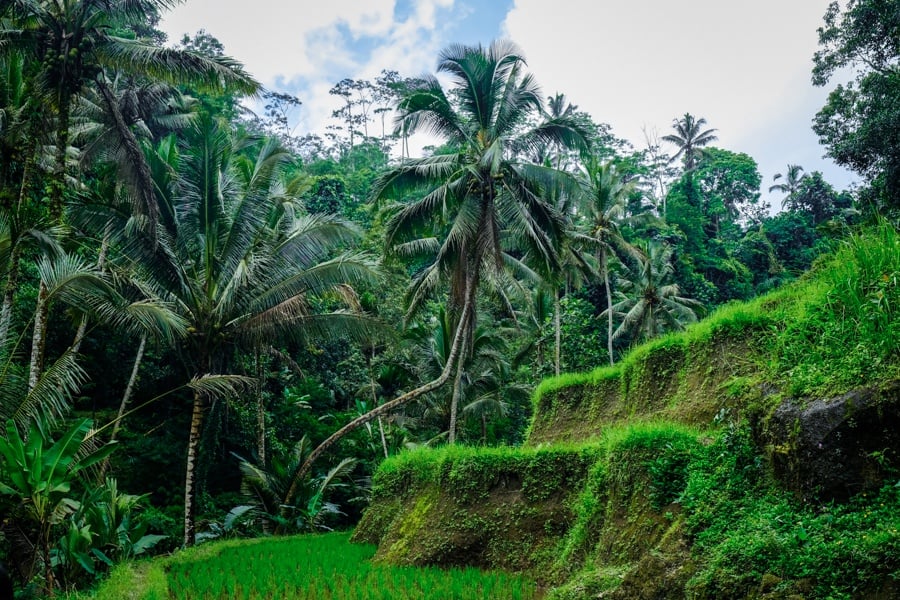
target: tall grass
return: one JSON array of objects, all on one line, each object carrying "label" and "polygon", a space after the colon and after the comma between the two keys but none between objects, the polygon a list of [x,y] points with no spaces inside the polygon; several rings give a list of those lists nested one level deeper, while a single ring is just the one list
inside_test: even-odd
[{"label": "tall grass", "polygon": [[794,283],[749,302],[728,304],[719,308],[707,318],[682,332],[664,336],[638,346],[613,367],[604,366],[587,373],[570,373],[544,380],[534,392],[534,412],[548,409],[541,401],[548,395],[566,388],[597,385],[610,380],[621,380],[627,371],[651,355],[674,346],[697,347],[722,334],[754,342],[760,369],[758,381],[777,385],[792,396],[836,395],[854,388],[900,378],[900,234],[891,223],[884,221],[874,227],[847,237],[832,254],[821,258],[810,273]]},{"label": "tall grass", "polygon": [[900,354],[898,350],[898,335],[900,331],[900,235],[891,224],[884,222],[873,229],[848,237],[833,255],[819,264],[809,279],[800,289],[791,318],[786,320],[773,350],[777,353],[777,377],[788,384],[788,391],[794,395],[839,392],[873,381],[894,379],[900,375]]}]

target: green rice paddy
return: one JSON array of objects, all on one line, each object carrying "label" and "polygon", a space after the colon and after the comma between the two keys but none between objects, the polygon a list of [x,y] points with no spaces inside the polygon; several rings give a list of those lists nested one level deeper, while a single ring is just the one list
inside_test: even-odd
[{"label": "green rice paddy", "polygon": [[443,599],[466,600],[529,600],[542,597],[535,583],[514,575],[471,569],[449,569],[384,566],[370,563],[375,551],[375,546],[350,544],[346,533],[329,534],[277,539],[249,546],[227,547],[214,556],[171,564],[167,570],[168,597],[177,600],[400,600],[432,600]]}]

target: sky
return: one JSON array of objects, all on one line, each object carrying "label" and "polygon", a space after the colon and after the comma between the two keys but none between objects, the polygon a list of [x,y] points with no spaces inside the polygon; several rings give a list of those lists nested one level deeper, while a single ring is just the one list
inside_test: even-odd
[{"label": "sky", "polygon": [[385,68],[409,77],[434,72],[439,51],[451,43],[486,44],[499,37],[513,39],[522,49],[528,65],[546,95],[564,93],[571,102],[639,149],[646,146],[645,132],[660,137],[671,132],[673,120],[687,112],[706,119],[719,138],[715,145],[756,158],[763,178],[763,196],[778,208],[781,196],[766,194],[774,173],[785,172],[787,164],[801,164],[807,172],[819,169],[838,190],[850,187],[858,178],[829,160],[810,127],[814,115],[825,103],[829,89],[812,87],[810,76],[820,23],[830,0],[527,0],[190,0],[164,15],[161,25],[172,43],[203,28],[224,43],[226,53],[240,61],[266,88],[295,95],[302,101],[295,134],[322,133],[338,100],[327,91],[342,78],[373,79]]}]

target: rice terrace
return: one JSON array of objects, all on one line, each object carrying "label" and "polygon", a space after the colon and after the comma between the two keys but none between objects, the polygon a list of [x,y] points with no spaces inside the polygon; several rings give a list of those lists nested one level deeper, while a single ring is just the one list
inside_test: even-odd
[{"label": "rice terrace", "polygon": [[900,0],[720,1],[360,0],[1,0],[0,5],[0,600],[897,600],[900,591]]}]

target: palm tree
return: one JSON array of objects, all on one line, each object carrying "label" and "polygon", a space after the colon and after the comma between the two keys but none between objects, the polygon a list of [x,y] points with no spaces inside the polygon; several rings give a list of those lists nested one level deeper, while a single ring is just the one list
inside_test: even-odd
[{"label": "palm tree", "polygon": [[[464,343],[469,346],[477,321],[475,297],[482,283],[503,277],[499,273],[516,262],[506,250],[516,247],[528,257],[526,261],[552,272],[560,266],[558,247],[563,235],[565,219],[550,200],[554,190],[567,182],[557,169],[516,160],[521,152],[541,146],[576,147],[584,144],[583,133],[567,114],[549,118],[529,129],[527,120],[542,116],[542,97],[531,76],[522,73],[524,61],[517,47],[508,42],[496,42],[489,47],[452,46],[442,53],[437,71],[450,74],[455,87],[449,95],[433,77],[399,103],[399,120],[411,132],[424,129],[442,136],[456,152],[407,161],[380,178],[373,193],[376,200],[413,193],[422,194],[417,200],[400,205],[388,225],[385,244],[400,255],[420,251],[431,255],[431,263],[416,276],[410,295],[411,313],[449,281],[449,311],[455,323],[465,323]],[[469,347],[460,353],[462,361],[470,351]]]},{"label": "palm tree", "polygon": [[[336,254],[359,235],[349,224],[329,215],[299,215],[299,200],[288,194],[282,178],[290,156],[271,139],[258,144],[255,155],[246,156],[247,140],[235,139],[225,126],[206,118],[198,120],[192,141],[177,161],[177,176],[160,196],[162,216],[157,237],[146,228],[138,228],[129,236],[124,225],[132,219],[127,206],[98,211],[101,226],[111,222],[122,259],[133,263],[147,295],[168,300],[188,324],[187,350],[194,376],[229,372],[229,358],[235,349],[254,350],[280,338],[304,339],[312,335],[340,337],[368,335],[373,328],[356,314],[344,311],[316,314],[311,303],[314,297],[346,291],[346,285],[374,280],[373,264],[361,254]],[[195,518],[195,469],[204,417],[214,397],[197,389],[194,395],[185,473],[185,546],[194,544]]]},{"label": "palm tree", "polygon": [[466,355],[477,320],[476,297],[482,283],[516,262],[503,246],[518,247],[533,263],[559,264],[556,248],[565,222],[548,200],[551,189],[571,181],[555,169],[516,160],[520,155],[541,144],[558,144],[562,147],[585,147],[587,139],[579,126],[567,117],[547,120],[527,128],[529,118],[543,113],[542,95],[532,76],[524,73],[524,59],[519,48],[509,41],[496,41],[489,46],[453,45],[441,52],[437,70],[448,75],[454,87],[447,93],[435,76],[427,76],[398,103],[397,129],[409,133],[424,131],[441,137],[452,152],[404,161],[379,178],[372,187],[372,199],[377,202],[390,198],[410,201],[399,203],[386,229],[386,246],[398,255],[429,256],[429,264],[416,276],[410,292],[410,312],[414,312],[449,281],[449,309],[456,322],[451,354],[439,377],[382,405],[348,423],[312,451],[301,469],[304,474],[319,456],[349,432],[444,384],[461,357]]},{"label": "palm tree", "polygon": [[[178,4],[179,0],[50,0],[9,0],[3,4],[5,20],[0,31],[0,49],[25,53],[39,66],[31,84],[33,91],[46,98],[56,115],[55,160],[50,192],[51,216],[56,219],[61,215],[69,141],[72,101],[92,82],[109,101],[106,72],[122,72],[144,76],[174,84],[190,84],[213,92],[229,87],[246,93],[256,93],[259,86],[235,61],[221,57],[209,57],[184,50],[158,47],[141,40],[124,38],[122,32],[144,26],[148,17]],[[143,210],[153,210],[152,196],[144,195],[142,204]],[[140,162],[140,154],[130,148],[131,158]],[[114,115],[118,108],[110,102],[107,107]],[[123,129],[120,133],[127,139],[129,134]]]},{"label": "palm tree", "polygon": [[671,281],[674,271],[671,261],[673,250],[669,245],[651,240],[642,250],[643,254],[639,269],[632,271],[630,279],[626,275],[621,284],[623,298],[604,312],[622,315],[622,320],[612,336],[614,340],[628,333],[634,341],[650,339],[664,332],[682,330],[685,323],[695,322],[697,318],[695,311],[702,306],[698,301],[681,296],[678,285]]},{"label": "palm tree", "polygon": [[786,194],[782,202],[782,207],[784,207],[796,193],[800,190],[802,182],[807,177],[802,166],[793,164],[788,164],[785,174],[777,173],[773,176],[773,182],[783,178],[781,183],[774,184],[769,187],[769,193],[777,191]]},{"label": "palm tree", "polygon": [[[412,132],[424,128],[443,137],[457,152],[404,162],[375,183],[375,198],[419,191],[425,195],[400,207],[388,224],[386,245],[399,251],[422,250],[432,253],[432,262],[415,279],[410,297],[411,312],[417,309],[425,299],[433,296],[445,281],[450,285],[449,312],[455,323],[466,323],[454,387],[458,388],[464,361],[471,351],[472,336],[477,323],[475,295],[483,282],[501,277],[498,273],[513,262],[504,245],[521,248],[532,262],[555,271],[560,263],[557,249],[562,238],[565,219],[548,199],[552,190],[563,182],[557,169],[515,160],[522,151],[540,146],[575,147],[584,142],[582,133],[567,113],[550,118],[528,130],[528,120],[543,115],[542,97],[531,76],[522,74],[524,61],[517,47],[507,42],[496,42],[489,47],[452,46],[443,52],[437,69],[453,77],[455,103],[433,77],[399,103],[399,120]],[[455,410],[451,415],[450,442],[454,440]]]},{"label": "palm tree", "polygon": [[[584,212],[587,232],[578,235],[576,239],[593,248],[596,254],[598,274],[603,278],[608,308],[613,305],[610,281],[610,261],[611,257],[636,258],[636,250],[623,237],[618,224],[624,219],[629,196],[634,189],[634,184],[623,179],[612,163],[600,164],[591,157],[582,167],[579,180],[581,184],[580,204]],[[607,310],[608,321],[607,340],[607,347],[610,365],[614,365],[613,342],[613,311]]]},{"label": "palm tree", "polygon": [[696,166],[701,153],[701,147],[717,140],[717,136],[713,135],[716,129],[703,129],[707,123],[705,118],[697,118],[686,112],[682,118],[673,120],[673,127],[677,133],[664,136],[660,139],[676,145],[678,149],[672,160],[682,156],[685,171],[692,171]]},{"label": "palm tree", "polygon": [[324,521],[326,516],[340,513],[338,506],[328,502],[328,494],[345,485],[341,481],[352,473],[357,461],[351,458],[345,458],[325,474],[312,480],[297,478],[298,471],[310,449],[309,439],[304,436],[294,447],[287,456],[273,456],[269,466],[255,464],[240,457],[240,468],[242,475],[241,492],[252,502],[251,506],[263,518],[263,530],[277,533],[313,532],[327,528]]}]

